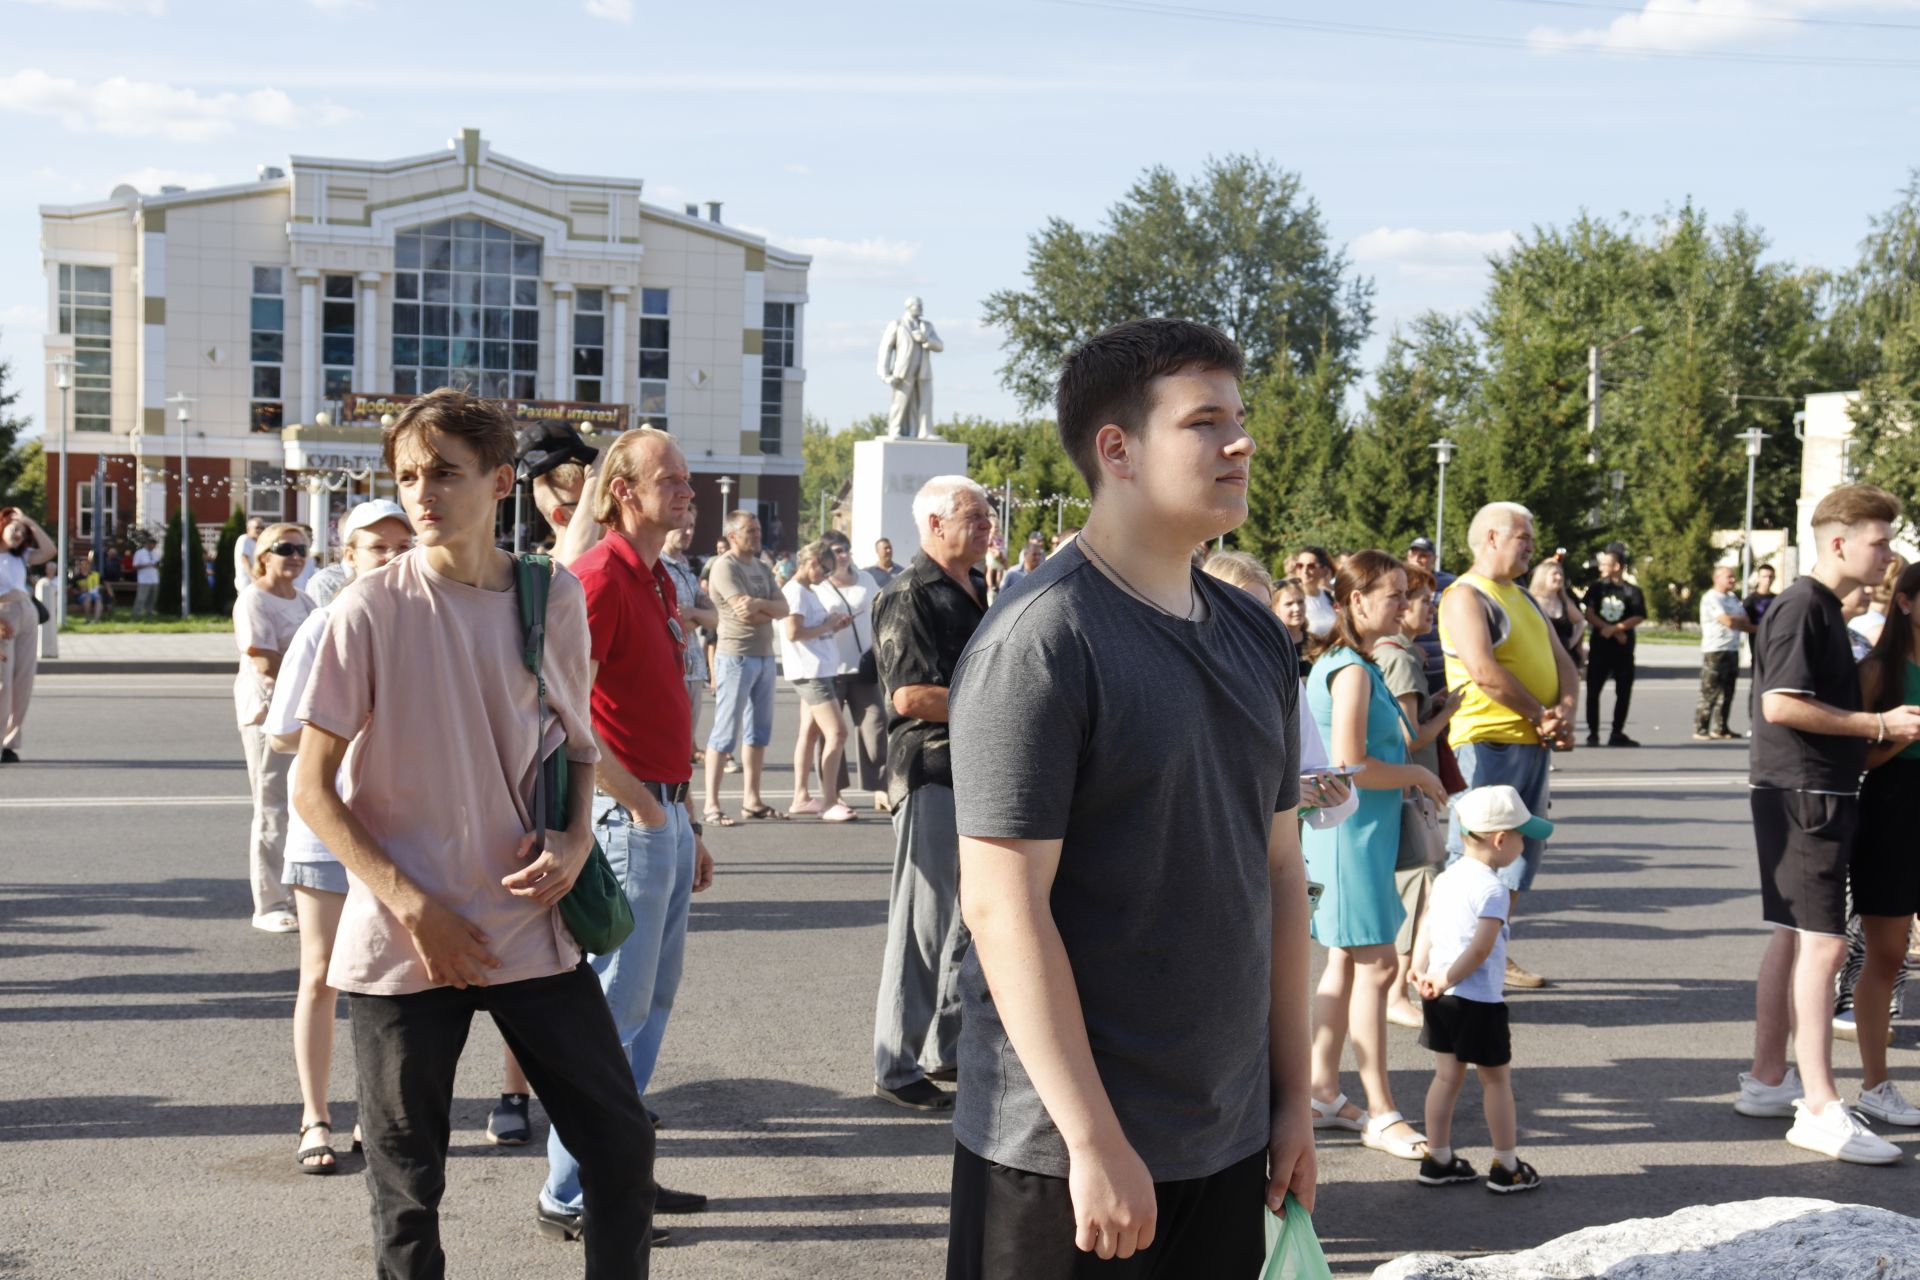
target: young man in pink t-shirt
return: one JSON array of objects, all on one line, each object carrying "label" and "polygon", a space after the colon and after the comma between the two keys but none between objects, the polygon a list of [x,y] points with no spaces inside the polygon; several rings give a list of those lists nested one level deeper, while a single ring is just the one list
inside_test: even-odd
[{"label": "young man in pink t-shirt", "polygon": [[[385,455],[419,544],[381,569],[356,579],[336,600],[297,717],[304,723],[294,796],[300,815],[351,873],[328,983],[349,993],[380,1275],[437,1278],[446,1270],[438,1224],[457,1062],[475,1010],[490,1013],[579,1163],[591,1228],[584,1238],[588,1276],[646,1275],[653,1203],[653,1136],[600,986],[556,910],[591,853],[592,768],[598,758],[589,718],[588,633],[583,591],[573,575],[556,569],[546,616],[543,701],[524,661],[512,557],[493,545],[494,511],[513,486],[512,421],[494,404],[445,388],[412,402],[386,434]],[[576,766],[566,829],[530,832],[536,761],[560,748]]]}]

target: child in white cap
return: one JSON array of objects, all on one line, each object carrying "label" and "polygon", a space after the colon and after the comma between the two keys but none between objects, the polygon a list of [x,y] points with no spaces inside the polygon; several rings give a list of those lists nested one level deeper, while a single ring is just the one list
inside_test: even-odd
[{"label": "child in white cap", "polygon": [[1450,1148],[1452,1115],[1469,1063],[1478,1069],[1495,1160],[1484,1183],[1489,1191],[1503,1194],[1531,1190],[1541,1185],[1537,1172],[1518,1158],[1516,1109],[1510,1074],[1511,1048],[1508,1012],[1503,998],[1510,892],[1493,873],[1520,858],[1525,838],[1544,839],[1552,833],[1552,823],[1532,815],[1512,785],[1470,788],[1452,801],[1464,839],[1464,856],[1448,867],[1435,882],[1413,956],[1412,970],[1423,1001],[1424,1022],[1419,1041],[1434,1052],[1436,1074],[1427,1094],[1425,1117],[1428,1148],[1417,1177],[1421,1185],[1436,1186],[1478,1180],[1478,1172]]}]

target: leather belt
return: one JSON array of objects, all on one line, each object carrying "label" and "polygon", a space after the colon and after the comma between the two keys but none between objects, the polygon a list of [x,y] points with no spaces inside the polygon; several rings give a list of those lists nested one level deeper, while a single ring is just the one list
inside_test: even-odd
[{"label": "leather belt", "polygon": [[[669,783],[637,780],[640,786],[651,794],[664,805],[686,803],[690,795],[691,782]],[[595,786],[596,794],[612,797],[611,793],[603,787]]]}]

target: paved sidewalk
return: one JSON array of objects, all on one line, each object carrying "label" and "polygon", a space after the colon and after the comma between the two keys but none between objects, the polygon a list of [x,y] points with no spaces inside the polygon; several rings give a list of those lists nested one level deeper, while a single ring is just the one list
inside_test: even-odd
[{"label": "paved sidewalk", "polygon": [[238,662],[232,632],[170,634],[94,633],[67,630],[59,635],[59,658],[41,660],[40,671],[47,674],[192,674],[231,668]]}]

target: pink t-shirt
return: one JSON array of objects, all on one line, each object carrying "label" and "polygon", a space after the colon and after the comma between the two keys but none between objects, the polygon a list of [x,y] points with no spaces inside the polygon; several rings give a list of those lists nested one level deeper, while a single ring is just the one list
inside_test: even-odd
[{"label": "pink t-shirt", "polygon": [[[514,852],[530,826],[536,761],[564,741],[569,760],[588,767],[598,760],[589,722],[589,645],[584,594],[578,580],[556,566],[547,611],[544,667],[548,716],[540,716],[535,676],[525,667],[515,592],[493,592],[445,578],[430,568],[418,547],[371,574],[358,577],[335,599],[297,718],[351,743],[343,765],[342,799],[395,865],[431,897],[483,930],[501,966],[489,975],[494,985],[554,975],[576,966],[582,955],[557,912],[510,893],[500,881],[522,867]],[[433,987],[407,930],[356,876],[342,912],[327,982],[338,989],[368,994],[404,995]],[[574,786],[592,786],[590,767],[573,773]]]}]

